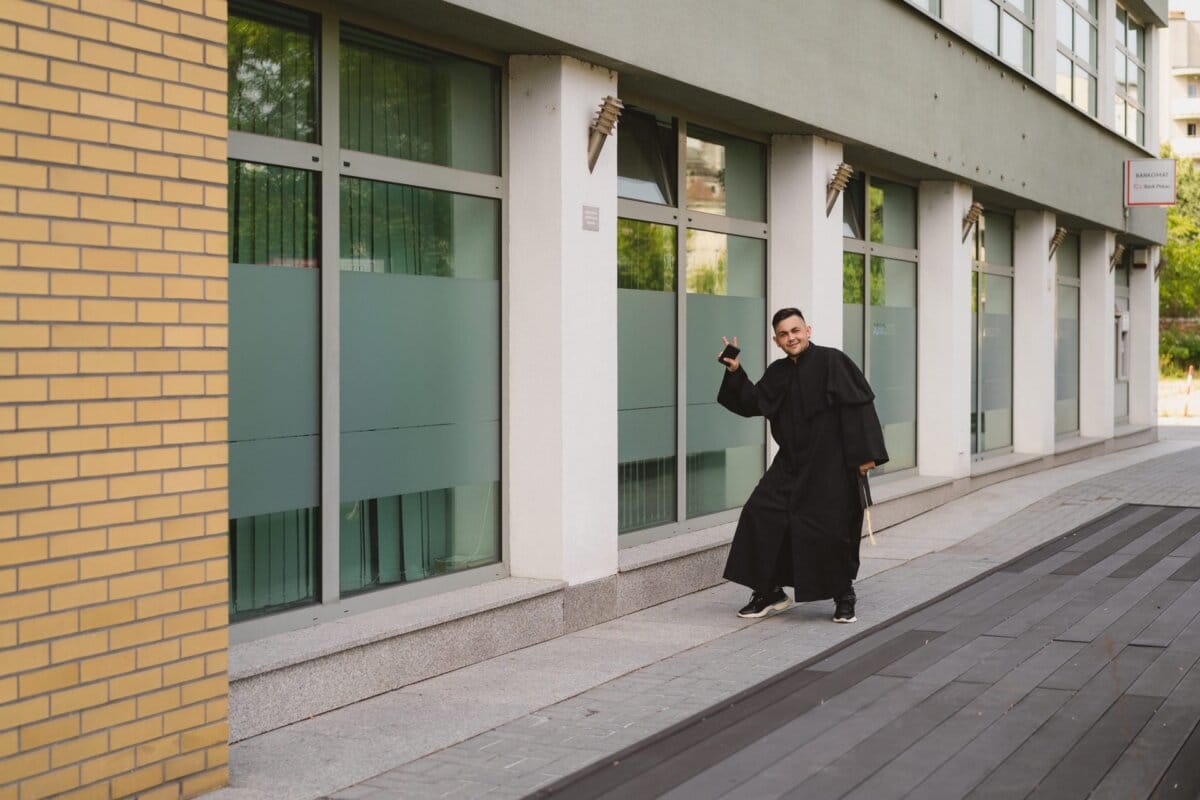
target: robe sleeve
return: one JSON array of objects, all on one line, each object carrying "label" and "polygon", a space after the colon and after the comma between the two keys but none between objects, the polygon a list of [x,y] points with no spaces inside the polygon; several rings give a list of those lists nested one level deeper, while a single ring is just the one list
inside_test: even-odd
[{"label": "robe sleeve", "polygon": [[744,417],[760,416],[764,413],[760,406],[755,384],[750,379],[740,366],[734,373],[726,370],[717,397],[718,403],[734,413]]},{"label": "robe sleeve", "polygon": [[840,353],[830,361],[828,389],[830,402],[838,408],[843,438],[843,452],[846,466],[855,467],[872,461],[881,466],[889,460],[880,423],[874,405],[874,395],[864,375],[850,358]]}]

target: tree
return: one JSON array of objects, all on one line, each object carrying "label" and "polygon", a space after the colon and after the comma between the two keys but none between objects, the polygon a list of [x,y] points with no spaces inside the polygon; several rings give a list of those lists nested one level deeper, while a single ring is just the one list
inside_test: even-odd
[{"label": "tree", "polygon": [[[1167,209],[1167,242],[1162,251],[1163,268],[1160,284],[1160,316],[1165,318],[1194,317],[1200,316],[1200,171],[1191,159],[1179,159],[1177,165],[1177,204]],[[1170,157],[1170,148],[1164,148],[1164,157]]]}]

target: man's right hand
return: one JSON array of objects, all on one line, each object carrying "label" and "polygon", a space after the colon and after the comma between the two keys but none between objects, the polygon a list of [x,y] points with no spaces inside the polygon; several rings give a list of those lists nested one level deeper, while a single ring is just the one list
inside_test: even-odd
[{"label": "man's right hand", "polygon": [[[740,367],[740,356],[736,356],[732,358],[722,359],[720,351],[717,355],[719,361],[724,364],[730,373],[736,372]],[[728,338],[722,337],[723,344],[727,346],[731,344],[736,347],[738,341],[736,335],[731,342]]]}]

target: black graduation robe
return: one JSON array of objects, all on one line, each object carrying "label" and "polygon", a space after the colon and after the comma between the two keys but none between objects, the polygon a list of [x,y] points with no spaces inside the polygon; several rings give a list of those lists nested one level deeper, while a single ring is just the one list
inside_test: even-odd
[{"label": "black graduation robe", "polygon": [[743,507],[724,572],[727,579],[761,592],[777,586],[794,586],[797,602],[841,597],[858,573],[863,510],[858,487],[858,465],[872,461],[880,466],[888,460],[882,430],[873,405],[874,396],[863,374],[848,356],[836,349],[811,344],[794,361],[788,356],[771,363],[757,385],[740,369],[725,373],[717,402],[743,417],[766,416],[779,452]]}]

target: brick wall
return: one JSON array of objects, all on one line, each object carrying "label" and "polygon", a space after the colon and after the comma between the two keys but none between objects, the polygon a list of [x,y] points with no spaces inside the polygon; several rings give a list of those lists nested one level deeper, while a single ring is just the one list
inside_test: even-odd
[{"label": "brick wall", "polygon": [[190,796],[225,783],[227,759],[227,476],[226,49],[226,0],[56,0],[52,3],[0,0],[0,798]]}]

